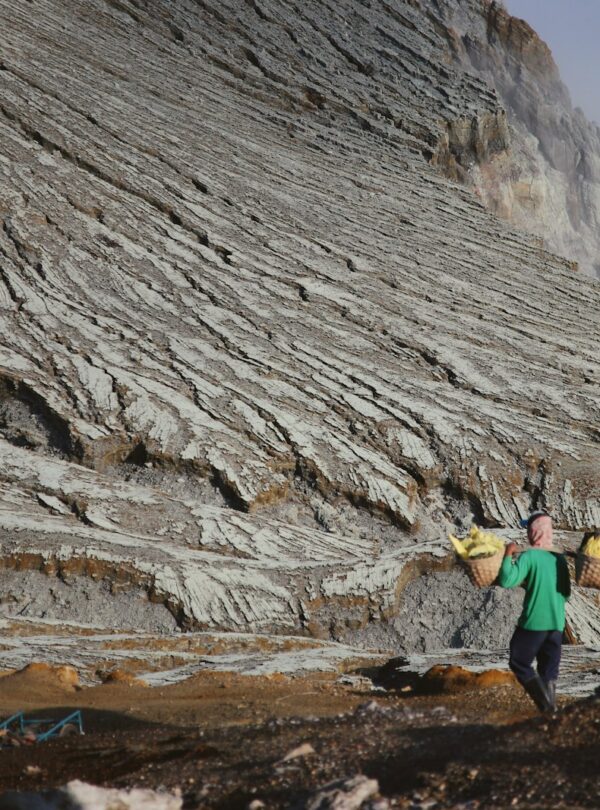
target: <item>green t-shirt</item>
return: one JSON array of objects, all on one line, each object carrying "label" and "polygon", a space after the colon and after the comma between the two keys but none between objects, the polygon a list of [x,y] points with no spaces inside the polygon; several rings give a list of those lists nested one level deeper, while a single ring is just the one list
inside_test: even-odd
[{"label": "green t-shirt", "polygon": [[539,631],[564,630],[565,624],[565,604],[570,595],[570,579],[566,558],[561,554],[540,549],[530,549],[518,555],[504,558],[500,571],[498,581],[503,588],[514,588],[523,583],[526,591],[522,612],[518,624],[523,629]]}]

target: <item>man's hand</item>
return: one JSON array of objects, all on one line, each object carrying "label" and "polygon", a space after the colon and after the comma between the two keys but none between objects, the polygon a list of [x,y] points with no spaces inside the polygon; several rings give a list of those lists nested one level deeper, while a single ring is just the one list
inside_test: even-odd
[{"label": "man's hand", "polygon": [[505,547],[505,551],[504,556],[507,557],[511,557],[518,551],[518,547],[516,543],[512,542],[511,542]]}]

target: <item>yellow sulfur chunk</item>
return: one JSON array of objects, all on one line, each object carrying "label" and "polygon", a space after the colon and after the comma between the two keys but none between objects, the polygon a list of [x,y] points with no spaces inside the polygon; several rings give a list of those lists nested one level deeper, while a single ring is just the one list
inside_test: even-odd
[{"label": "yellow sulfur chunk", "polygon": [[600,557],[600,536],[595,536],[589,538],[586,542],[582,550],[585,555],[593,557]]},{"label": "yellow sulfur chunk", "polygon": [[458,556],[462,559],[471,559],[481,557],[489,557],[503,550],[505,546],[504,542],[493,533],[481,531],[478,527],[473,526],[464,541],[450,534],[449,538]]},{"label": "yellow sulfur chunk", "polygon": [[450,533],[449,538],[458,556],[464,559],[468,559],[468,554],[463,546],[463,541],[462,541],[451,534]]}]

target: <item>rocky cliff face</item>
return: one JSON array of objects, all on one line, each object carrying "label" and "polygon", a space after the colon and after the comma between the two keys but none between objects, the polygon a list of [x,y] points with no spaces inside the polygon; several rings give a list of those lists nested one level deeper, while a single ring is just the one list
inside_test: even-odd
[{"label": "rocky cliff face", "polygon": [[5,44],[0,79],[0,416],[2,553],[5,567],[108,579],[118,587],[144,587],[150,599],[166,603],[183,626],[303,630],[338,637],[397,611],[402,586],[446,549],[445,528],[475,519],[488,525],[512,527],[533,506],[549,506],[564,529],[600,523],[597,465],[600,368],[597,337],[586,325],[600,314],[599,286],[547,251],[540,241],[493,215],[463,181],[500,165],[515,143],[496,93],[461,62],[472,52],[457,34],[451,59],[446,5],[436,13],[411,0],[288,3],[279,0],[71,3],[42,0],[33,15],[28,4],[0,2]]},{"label": "rocky cliff face", "polygon": [[449,0],[426,0],[425,4],[433,18],[443,21],[449,60],[483,78],[496,90],[507,115],[509,133],[505,139],[506,149],[491,155],[476,155],[476,160],[463,161],[463,178],[476,192],[488,208],[517,226],[540,235],[548,248],[573,261],[586,273],[599,276],[600,168],[600,128],[587,120],[580,109],[574,108],[548,47],[525,22],[510,16],[500,3],[489,0],[475,0],[466,3]]}]

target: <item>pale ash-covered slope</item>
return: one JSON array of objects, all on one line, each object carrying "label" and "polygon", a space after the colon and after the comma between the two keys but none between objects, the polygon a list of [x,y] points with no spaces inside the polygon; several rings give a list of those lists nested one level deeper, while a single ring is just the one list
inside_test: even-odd
[{"label": "pale ash-covered slope", "polygon": [[587,326],[598,318],[598,291],[524,236],[506,230],[461,189],[438,177],[425,163],[445,131],[445,121],[476,116],[477,152],[505,148],[503,115],[484,84],[443,64],[444,48],[433,21],[414,3],[302,5],[272,3],[60,4],[47,1],[32,11],[27,4],[2,4],[4,40],[1,101],[3,419],[8,440],[58,451],[94,467],[127,458],[159,458],[214,479],[231,503],[249,509],[295,498],[299,480],[325,496],[381,510],[407,529],[425,521],[438,489],[469,498],[479,517],[511,524],[533,501],[545,500],[568,526],[597,522],[598,503],[592,467],[597,447],[598,387],[597,338]]}]

